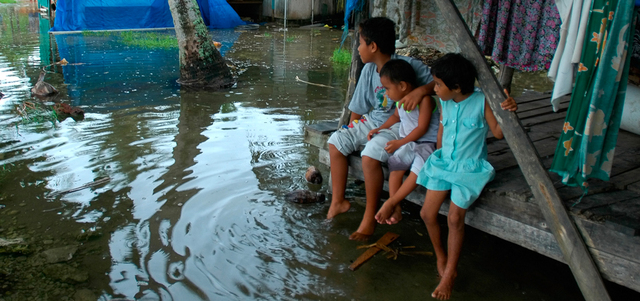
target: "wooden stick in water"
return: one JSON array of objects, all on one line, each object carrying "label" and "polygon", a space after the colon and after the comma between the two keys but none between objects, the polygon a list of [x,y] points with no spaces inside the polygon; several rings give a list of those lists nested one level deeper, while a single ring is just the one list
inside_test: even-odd
[{"label": "wooden stick in water", "polygon": [[382,249],[377,245],[384,246],[388,245],[397,239],[399,235],[391,232],[387,232],[377,241],[375,245],[374,245],[369,248],[352,263],[349,267],[350,270],[354,271],[371,258]]}]

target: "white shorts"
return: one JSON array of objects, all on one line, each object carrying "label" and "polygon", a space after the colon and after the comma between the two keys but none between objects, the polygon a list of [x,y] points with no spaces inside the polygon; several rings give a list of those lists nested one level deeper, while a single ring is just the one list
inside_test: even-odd
[{"label": "white shorts", "polygon": [[418,175],[427,158],[436,150],[436,143],[430,142],[409,142],[398,149],[392,154],[388,160],[388,166],[390,171],[402,170],[404,171],[409,170],[415,174]]},{"label": "white shorts", "polygon": [[361,156],[366,156],[382,162],[386,162],[390,155],[384,149],[388,141],[399,139],[398,131],[401,123],[394,124],[391,128],[381,130],[378,134],[374,135],[370,141],[367,138],[368,133],[375,128],[374,124],[370,121],[364,121],[356,122],[352,127],[345,129],[340,129],[332,134],[327,143],[334,145],[342,154],[346,156],[358,150],[363,146],[365,147],[361,152]]}]

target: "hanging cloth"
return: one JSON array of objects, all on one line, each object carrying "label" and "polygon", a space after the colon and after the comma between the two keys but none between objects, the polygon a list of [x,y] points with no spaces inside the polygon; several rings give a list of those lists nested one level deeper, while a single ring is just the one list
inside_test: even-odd
[{"label": "hanging cloth", "polygon": [[618,132],[620,124],[626,89],[630,57],[628,53],[635,26],[632,22],[634,0],[594,0],[588,19],[587,36],[585,40],[570,104],[554,156],[551,171],[558,173],[565,185],[581,187],[586,194],[588,186],[587,178],[595,178],[609,180]]},{"label": "hanging cloth", "polygon": [[478,44],[485,55],[490,55],[495,62],[522,71],[535,71],[548,69],[550,65],[558,43],[561,20],[554,0],[484,0],[481,22],[477,40]]},{"label": "hanging cloth", "polygon": [[582,48],[575,45],[583,45],[587,24],[588,16],[591,6],[591,0],[567,0],[561,1],[557,0],[556,3],[560,11],[561,3],[567,6],[561,11],[562,23],[560,33],[560,40],[548,72],[548,77],[555,82],[552,94],[551,101],[554,111],[558,110],[559,101],[561,97],[571,93],[573,86],[574,75],[581,56]]}]

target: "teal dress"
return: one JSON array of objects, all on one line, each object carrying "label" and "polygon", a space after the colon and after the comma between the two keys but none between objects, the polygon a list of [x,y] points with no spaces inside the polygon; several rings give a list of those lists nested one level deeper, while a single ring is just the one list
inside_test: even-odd
[{"label": "teal dress", "polygon": [[440,101],[442,109],[442,117],[441,126],[443,127],[442,148],[437,150],[430,156],[418,175],[417,183],[431,190],[443,191],[451,190],[451,201],[461,208],[466,209],[477,199],[485,185],[495,177],[495,170],[487,160],[487,149],[486,138],[489,127],[484,116],[485,98],[481,91],[476,90],[466,99],[458,103],[452,100]]}]

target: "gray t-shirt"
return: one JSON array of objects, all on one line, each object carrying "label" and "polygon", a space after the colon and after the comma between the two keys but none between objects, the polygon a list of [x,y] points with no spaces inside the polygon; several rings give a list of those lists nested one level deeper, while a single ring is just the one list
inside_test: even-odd
[{"label": "gray t-shirt", "polygon": [[[383,87],[380,81],[380,77],[375,63],[367,63],[363,68],[351,101],[348,108],[353,112],[357,114],[363,115],[367,114],[368,120],[373,122],[377,128],[384,123],[393,113],[395,108],[394,102],[385,96],[386,91]],[[409,57],[393,54],[390,59],[402,59],[410,63],[413,67],[416,73],[417,77],[418,86],[426,85],[433,80],[429,67],[418,60]]]}]

